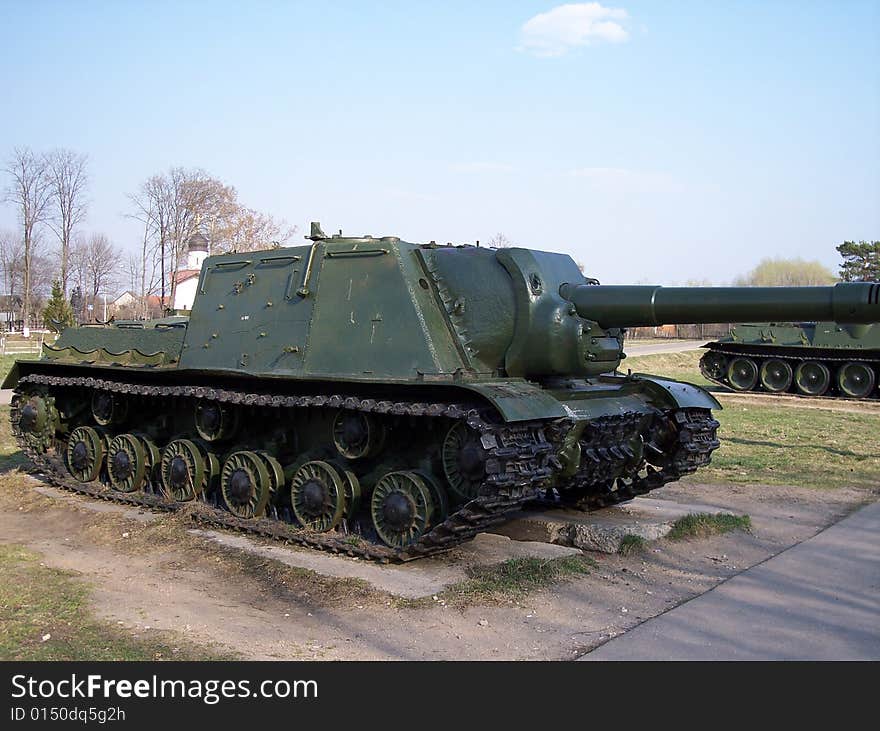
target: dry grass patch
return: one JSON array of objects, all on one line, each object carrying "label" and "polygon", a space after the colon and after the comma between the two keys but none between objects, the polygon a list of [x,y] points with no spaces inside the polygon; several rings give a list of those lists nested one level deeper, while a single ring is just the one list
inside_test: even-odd
[{"label": "dry grass patch", "polygon": [[461,607],[506,601],[515,601],[537,591],[590,573],[597,565],[593,559],[585,556],[575,555],[549,559],[542,559],[531,557],[510,559],[502,563],[491,566],[470,567],[467,571],[469,578],[448,588],[437,598],[451,605]]},{"label": "dry grass patch", "polygon": [[688,538],[700,538],[730,532],[736,530],[751,532],[751,518],[747,515],[734,515],[726,513],[709,514],[705,513],[691,513],[676,520],[667,536],[671,540],[680,540]]},{"label": "dry grass patch", "polygon": [[134,636],[128,631],[93,617],[88,608],[88,587],[71,573],[47,567],[39,560],[39,556],[18,545],[0,545],[0,573],[3,577],[0,587],[0,659],[7,661],[108,660],[196,660],[233,659],[230,655],[183,641],[170,632],[149,631],[148,635]]},{"label": "dry grass patch", "polygon": [[628,534],[623,537],[618,548],[618,555],[627,556],[643,553],[647,548],[648,542],[644,537],[632,534]]}]

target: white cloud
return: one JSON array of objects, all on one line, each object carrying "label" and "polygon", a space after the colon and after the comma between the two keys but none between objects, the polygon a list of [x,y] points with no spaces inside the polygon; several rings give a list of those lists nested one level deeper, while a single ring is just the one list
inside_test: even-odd
[{"label": "white cloud", "polygon": [[618,192],[647,193],[675,193],[683,191],[684,186],[672,176],[666,173],[619,168],[599,167],[585,167],[571,170],[569,174],[574,177],[584,179],[595,188]]},{"label": "white cloud", "polygon": [[599,41],[618,43],[628,40],[629,33],[619,21],[625,21],[629,17],[626,10],[617,8],[607,8],[597,2],[564,4],[534,16],[522,26],[520,49],[538,56],[560,56],[572,49]]},{"label": "white cloud", "polygon": [[472,174],[495,173],[506,174],[514,172],[514,167],[508,164],[489,162],[475,161],[477,162],[471,162],[455,163],[449,167],[453,172],[467,174]]}]

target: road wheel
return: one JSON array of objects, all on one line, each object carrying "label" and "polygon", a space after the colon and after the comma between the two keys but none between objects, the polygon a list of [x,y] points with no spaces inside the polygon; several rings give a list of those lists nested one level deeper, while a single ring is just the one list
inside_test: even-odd
[{"label": "road wheel", "polygon": [[787,391],[791,385],[793,378],[793,372],[791,367],[787,362],[777,359],[769,359],[762,364],[760,372],[760,378],[761,384],[766,391],[773,393],[781,393]]},{"label": "road wheel", "polygon": [[728,366],[727,375],[728,382],[732,388],[738,391],[749,391],[755,387],[758,379],[758,369],[756,363],[750,358],[741,356],[733,359]]},{"label": "road wheel", "polygon": [[797,389],[801,394],[812,396],[821,396],[826,393],[830,386],[831,380],[829,369],[823,364],[817,361],[805,361],[797,367],[794,378]]},{"label": "road wheel", "polygon": [[855,362],[849,362],[841,366],[837,374],[837,384],[842,394],[851,398],[861,399],[870,395],[874,388],[876,381],[875,375],[872,368],[867,364]]}]

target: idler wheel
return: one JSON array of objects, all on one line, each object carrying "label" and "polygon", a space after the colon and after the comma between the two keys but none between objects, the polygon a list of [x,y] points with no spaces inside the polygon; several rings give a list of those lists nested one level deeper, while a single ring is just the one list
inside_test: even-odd
[{"label": "idler wheel", "polygon": [[91,408],[92,416],[99,425],[104,426],[108,426],[111,424],[118,424],[124,421],[127,415],[127,402],[122,396],[104,391],[95,391],[92,396],[91,403]]},{"label": "idler wheel", "polygon": [[149,467],[148,456],[143,444],[137,437],[131,434],[121,434],[111,440],[107,451],[107,470],[110,483],[116,489],[123,492],[132,492],[143,488],[147,479]]},{"label": "idler wheel", "polygon": [[67,443],[66,454],[68,470],[74,478],[81,482],[90,482],[96,480],[100,474],[105,454],[105,444],[103,438],[96,429],[86,426],[81,426],[72,431]]},{"label": "idler wheel", "polygon": [[826,393],[830,386],[831,380],[829,369],[823,364],[817,361],[805,361],[797,367],[794,378],[797,389],[801,394],[812,396],[821,396]]},{"label": "idler wheel", "polygon": [[223,466],[220,478],[220,488],[224,504],[230,512],[239,517],[250,518],[263,515],[272,491],[272,479],[262,456],[252,451],[238,451],[229,456]]},{"label": "idler wheel", "polygon": [[217,471],[216,460],[195,442],[185,439],[178,439],[169,443],[162,451],[160,472],[163,491],[166,496],[180,502],[190,501],[206,492]]},{"label": "idler wheel", "polygon": [[370,506],[374,527],[380,540],[391,548],[404,548],[418,541],[430,524],[434,509],[434,505],[429,489],[422,478],[414,472],[399,471],[389,473],[382,477],[374,487]]},{"label": "idler wheel", "polygon": [[760,381],[763,388],[767,391],[773,393],[779,393],[786,392],[792,384],[793,376],[793,372],[791,366],[786,361],[777,359],[769,359],[762,364],[760,371]]},{"label": "idler wheel", "polygon": [[290,490],[292,511],[297,519],[304,527],[321,532],[330,530],[337,526],[342,519],[345,506],[345,485],[342,477],[332,464],[321,461],[310,461],[301,466],[294,475],[291,481]]},{"label": "idler wheel", "polygon": [[30,400],[20,409],[19,424],[20,430],[25,433],[39,433],[42,429],[45,423],[45,405],[41,399],[34,398]]},{"label": "idler wheel", "polygon": [[355,411],[341,410],[335,416],[332,427],[332,433],[333,443],[340,455],[348,459],[357,459],[374,456],[380,452],[384,442],[384,429],[380,423],[369,415]]},{"label": "idler wheel", "polygon": [[465,424],[459,422],[451,427],[444,438],[441,453],[444,474],[453,493],[462,500],[468,501],[476,497],[485,475],[485,465],[486,453],[477,434],[467,428]]},{"label": "idler wheel", "polygon": [[868,364],[857,362],[849,362],[841,366],[837,375],[837,384],[840,392],[846,396],[859,399],[868,397],[873,390],[876,383],[876,378],[873,370]]},{"label": "idler wheel", "polygon": [[194,418],[196,430],[200,437],[207,441],[217,441],[229,438],[236,432],[238,424],[237,411],[228,406],[210,401],[198,401],[195,407]]},{"label": "idler wheel", "polygon": [[737,357],[730,361],[727,372],[727,379],[731,387],[738,391],[748,391],[754,388],[758,379],[758,369],[756,363],[751,358],[745,357]]},{"label": "idler wheel", "polygon": [[719,381],[724,379],[727,369],[727,358],[724,354],[710,351],[703,355],[700,361],[700,366],[702,371],[708,378]]}]

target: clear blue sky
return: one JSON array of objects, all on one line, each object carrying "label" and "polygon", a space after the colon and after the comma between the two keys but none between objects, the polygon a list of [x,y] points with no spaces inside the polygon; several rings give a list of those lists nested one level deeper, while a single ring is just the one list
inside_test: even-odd
[{"label": "clear blue sky", "polygon": [[[769,255],[816,258],[836,269],[835,243],[847,238],[880,238],[880,2],[708,2],[614,0],[586,8],[560,9],[554,1],[443,2],[60,2],[0,0],[0,157],[21,144],[40,150],[61,146],[89,154],[92,204],[84,231],[103,231],[122,247],[134,248],[139,230],[125,218],[127,196],[147,177],[174,165],[197,166],[236,186],[244,203],[295,223],[304,234],[311,219],[348,233],[397,234],[409,240],[485,241],[501,230],[516,244],[569,252],[604,282],[680,282],[693,277],[724,283]],[[0,227],[15,227],[14,211],[1,205]]]}]

